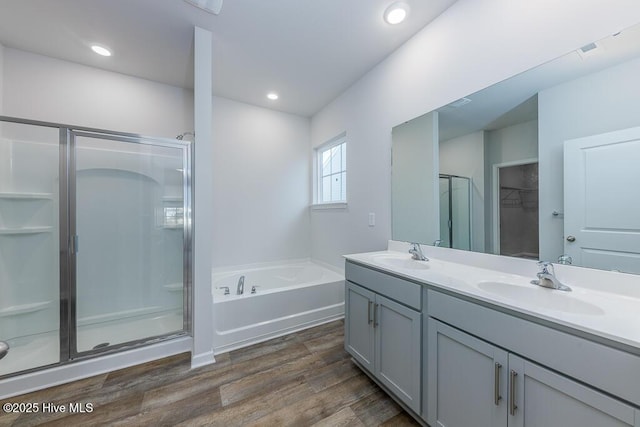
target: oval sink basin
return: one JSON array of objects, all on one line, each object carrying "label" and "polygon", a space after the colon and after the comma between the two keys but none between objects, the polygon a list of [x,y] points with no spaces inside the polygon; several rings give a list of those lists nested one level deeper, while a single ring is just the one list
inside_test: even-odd
[{"label": "oval sink basin", "polygon": [[604,311],[599,307],[593,304],[577,299],[569,293],[561,291],[549,289],[534,285],[528,286],[502,282],[485,281],[477,283],[477,287],[482,290],[501,297],[517,301],[524,301],[528,304],[545,309],[561,312],[586,315],[603,315]]},{"label": "oval sink basin", "polygon": [[402,256],[384,255],[374,257],[376,262],[377,262],[388,267],[395,268],[412,269],[421,270],[425,270],[430,268],[426,261],[419,261],[411,259],[410,256]]}]

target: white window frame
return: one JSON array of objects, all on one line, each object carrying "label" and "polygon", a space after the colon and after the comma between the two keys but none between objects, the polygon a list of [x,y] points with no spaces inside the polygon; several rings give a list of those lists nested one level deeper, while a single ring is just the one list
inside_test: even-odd
[{"label": "white window frame", "polygon": [[[328,150],[343,144],[345,145],[345,155],[348,150],[347,138],[345,132],[342,133],[314,149],[314,194],[312,208],[315,209],[343,209],[347,207],[348,179],[345,188],[345,193],[342,201],[328,202],[322,201],[323,188],[322,163],[322,154]],[[345,161],[344,169],[340,170],[345,173],[345,180],[347,177],[347,172],[348,168]]]}]

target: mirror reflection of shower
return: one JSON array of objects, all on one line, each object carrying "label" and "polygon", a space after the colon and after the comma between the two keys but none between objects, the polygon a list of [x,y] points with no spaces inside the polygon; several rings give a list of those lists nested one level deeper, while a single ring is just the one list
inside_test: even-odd
[{"label": "mirror reflection of shower", "polygon": [[467,250],[471,249],[471,178],[444,174],[440,174],[439,179],[440,215],[440,246]]}]

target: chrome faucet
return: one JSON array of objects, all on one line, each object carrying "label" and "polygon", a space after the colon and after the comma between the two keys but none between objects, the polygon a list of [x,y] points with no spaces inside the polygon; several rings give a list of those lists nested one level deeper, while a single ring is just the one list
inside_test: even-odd
[{"label": "chrome faucet", "polygon": [[244,285],[245,277],[244,275],[239,278],[237,286],[237,290],[236,294],[238,295],[242,295],[244,291]]},{"label": "chrome faucet", "polygon": [[433,246],[436,247],[440,247],[442,243],[442,240],[440,239],[438,239],[434,241]]},{"label": "chrome faucet", "polygon": [[571,291],[570,287],[563,284],[559,281],[555,275],[553,264],[550,262],[541,261],[537,263],[540,269],[540,270],[537,274],[538,279],[530,281],[532,284],[552,289],[564,291]]},{"label": "chrome faucet", "polygon": [[570,265],[572,264],[572,257],[566,254],[562,254],[564,255],[559,256],[557,261],[559,264]]},{"label": "chrome faucet", "polygon": [[411,247],[408,252],[412,255],[412,259],[422,261],[429,261],[429,259],[425,256],[424,255],[421,249],[420,244],[416,243],[411,243]]}]

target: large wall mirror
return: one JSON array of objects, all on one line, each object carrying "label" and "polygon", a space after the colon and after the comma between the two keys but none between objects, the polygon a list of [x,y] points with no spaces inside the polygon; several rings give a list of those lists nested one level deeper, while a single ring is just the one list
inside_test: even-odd
[{"label": "large wall mirror", "polygon": [[640,273],[640,24],[607,38],[594,42],[564,56],[394,127],[392,131],[392,234],[394,240],[417,242],[501,255],[562,262],[585,267]]}]

